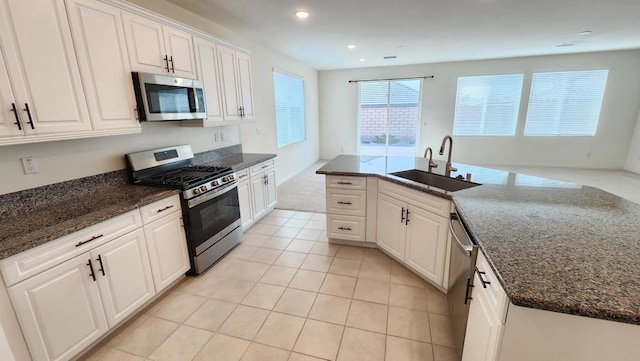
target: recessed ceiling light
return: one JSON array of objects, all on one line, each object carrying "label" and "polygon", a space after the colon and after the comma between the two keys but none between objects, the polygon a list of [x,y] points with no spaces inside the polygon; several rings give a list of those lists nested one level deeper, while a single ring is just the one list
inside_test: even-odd
[{"label": "recessed ceiling light", "polygon": [[295,16],[301,19],[305,19],[309,17],[310,13],[307,11],[297,11],[293,14],[295,14]]},{"label": "recessed ceiling light", "polygon": [[347,45],[347,48],[350,49],[355,49],[356,47],[356,45],[354,44],[351,44]]},{"label": "recessed ceiling light", "polygon": [[360,58],[359,60],[360,62],[364,62],[367,60],[364,58]]},{"label": "recessed ceiling light", "polygon": [[592,31],[590,30],[584,30],[586,31],[582,31],[578,34],[581,35],[588,35],[592,33]]}]

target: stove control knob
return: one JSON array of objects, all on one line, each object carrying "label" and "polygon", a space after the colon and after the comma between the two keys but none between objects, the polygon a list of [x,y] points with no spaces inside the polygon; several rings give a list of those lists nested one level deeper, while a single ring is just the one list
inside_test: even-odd
[{"label": "stove control knob", "polygon": [[202,192],[206,192],[207,191],[207,187],[206,185],[202,185],[200,188],[200,189]]},{"label": "stove control knob", "polygon": [[197,195],[201,193],[201,192],[199,188],[195,188],[193,191],[194,194]]},{"label": "stove control knob", "polygon": [[213,185],[214,187],[219,185],[219,184],[218,180],[214,180],[212,183],[212,187]]}]

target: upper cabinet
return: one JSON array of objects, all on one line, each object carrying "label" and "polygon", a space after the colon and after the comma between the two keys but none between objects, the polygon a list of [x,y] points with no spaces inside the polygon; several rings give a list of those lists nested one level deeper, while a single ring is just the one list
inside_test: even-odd
[{"label": "upper cabinet", "polygon": [[93,130],[127,129],[140,132],[140,125],[136,118],[136,102],[132,85],[131,72],[120,11],[119,9],[93,0],[67,0],[69,20],[75,45],[92,122]]},{"label": "upper cabinet", "polygon": [[30,2],[18,0],[1,0],[0,5],[0,46],[3,50],[5,69],[0,69],[0,87],[2,94],[2,114],[3,124],[0,142],[5,141],[23,142],[15,135],[35,135],[90,131],[91,127],[87,102],[85,97],[65,9],[64,2],[53,0],[39,1],[36,6]]},{"label": "upper cabinet", "polygon": [[250,58],[247,54],[218,44],[218,55],[220,71],[223,112],[225,120],[234,120],[251,119],[254,117]]},{"label": "upper cabinet", "polygon": [[168,74],[173,76],[189,78],[196,78],[196,70],[192,35],[188,33],[162,24],[153,20],[127,12],[123,12],[124,27],[131,66],[134,71],[162,74]]},{"label": "upper cabinet", "polygon": [[196,65],[198,78],[203,84],[205,92],[205,97],[207,117],[204,121],[204,125],[218,125],[223,121],[222,112],[222,105],[220,97],[220,91],[219,87],[220,83],[219,68],[217,56],[217,44],[201,38],[194,38],[196,58]]}]

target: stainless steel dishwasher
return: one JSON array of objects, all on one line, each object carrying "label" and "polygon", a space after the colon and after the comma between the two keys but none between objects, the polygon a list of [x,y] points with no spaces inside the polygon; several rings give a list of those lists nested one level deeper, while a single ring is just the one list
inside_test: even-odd
[{"label": "stainless steel dishwasher", "polygon": [[449,276],[450,286],[447,294],[448,302],[448,309],[451,317],[454,339],[459,356],[461,358],[470,304],[474,273],[478,249],[477,244],[469,234],[463,222],[456,211],[451,213],[450,222],[450,227],[452,239]]}]

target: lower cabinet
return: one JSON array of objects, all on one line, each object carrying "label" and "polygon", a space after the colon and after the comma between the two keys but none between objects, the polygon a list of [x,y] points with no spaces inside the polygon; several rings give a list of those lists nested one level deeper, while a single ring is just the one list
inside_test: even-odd
[{"label": "lower cabinet", "polygon": [[8,289],[15,311],[32,356],[34,360],[67,360],[91,344],[107,332],[108,327],[98,285],[94,280],[96,268],[92,268],[91,258],[88,252],[22,282]]},{"label": "lower cabinet", "polygon": [[277,192],[275,174],[275,165],[274,160],[269,160],[253,166],[248,169],[244,169],[237,172],[238,180],[238,190],[240,207],[243,230],[247,229],[264,216],[274,209],[277,202]]},{"label": "lower cabinet", "polygon": [[448,219],[442,215],[448,214],[448,201],[419,192],[385,182],[380,182],[379,187],[377,211],[377,242],[378,246],[429,280],[438,285],[443,286],[444,279],[448,237]]},{"label": "lower cabinet", "polygon": [[[190,268],[178,196],[173,196],[56,240],[4,260],[0,264],[11,300],[33,360],[70,360],[132,314],[136,312],[159,292],[183,275]],[[36,273],[31,272],[43,264],[50,265]],[[52,259],[58,259],[56,263],[46,263]],[[134,228],[123,230],[123,226]]]},{"label": "lower cabinet", "polygon": [[122,321],[155,295],[155,291],[144,232],[140,228],[130,233],[95,249],[90,252],[93,273],[97,282],[109,327],[112,327]]},{"label": "lower cabinet", "polygon": [[159,292],[171,284],[178,278],[185,274],[190,268],[188,251],[186,247],[186,239],[182,221],[182,213],[178,210],[165,216],[164,217],[144,226],[144,234],[146,239],[153,278],[156,291]]}]

